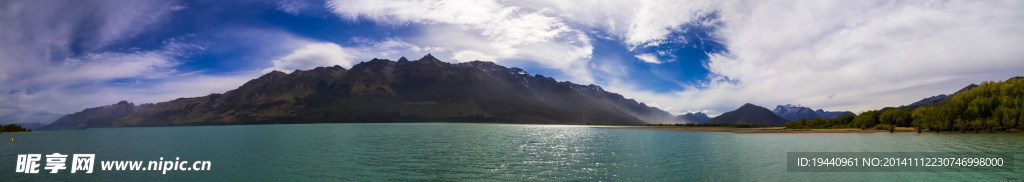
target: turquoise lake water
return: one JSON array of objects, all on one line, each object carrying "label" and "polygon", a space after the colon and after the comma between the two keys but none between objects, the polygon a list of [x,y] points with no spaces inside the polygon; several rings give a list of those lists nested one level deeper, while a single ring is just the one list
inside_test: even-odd
[{"label": "turquoise lake water", "polygon": [[[1017,164],[1024,164],[1024,136],[1020,133],[923,133],[746,134],[636,129],[614,129],[583,126],[490,124],[424,123],[401,123],[397,124],[313,124],[113,128],[25,133],[14,133],[15,142],[6,141],[10,134],[5,132],[0,147],[0,181],[110,181],[283,181],[402,181],[406,180],[481,181],[534,181],[540,179],[562,181],[991,181],[1024,179],[1020,166],[1013,172],[786,172],[786,152],[1015,152]],[[93,174],[71,174],[66,170],[51,175],[40,167],[40,174],[14,173],[18,154],[97,154]],[[158,171],[101,171],[99,161],[112,160],[156,161],[161,157],[171,160],[177,156],[186,161],[207,160],[212,163],[210,171],[167,171],[166,175]]]}]

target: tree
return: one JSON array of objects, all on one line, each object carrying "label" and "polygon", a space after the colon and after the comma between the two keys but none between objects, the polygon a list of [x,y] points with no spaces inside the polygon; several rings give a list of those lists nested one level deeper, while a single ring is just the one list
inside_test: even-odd
[{"label": "tree", "polygon": [[990,118],[985,120],[985,127],[990,131],[988,132],[993,133],[995,128],[1000,127],[1001,123],[1000,125],[1001,122],[995,118]]},{"label": "tree", "polygon": [[1020,112],[1020,117],[1017,118],[1017,127],[1020,128],[1024,128],[1024,111],[1017,110]]},{"label": "tree", "polygon": [[[888,129],[892,132],[897,127],[903,127],[910,126],[922,133],[926,129],[937,132],[958,130],[963,133],[972,130],[976,132],[987,129],[991,132],[1002,130],[1024,129],[1024,78],[1013,78],[1003,82],[986,81],[969,90],[962,91],[943,99],[940,105],[919,107],[914,109],[889,107],[878,110],[870,110],[862,112],[859,116],[850,118],[848,127]],[[842,118],[835,123],[843,126],[846,121]]]},{"label": "tree", "polygon": [[956,119],[954,124],[956,128],[960,130],[961,133],[963,133],[966,131],[970,124],[970,121],[969,121],[962,119],[958,119],[960,118]]},{"label": "tree", "polygon": [[823,128],[824,124],[824,123],[821,117],[815,117],[810,121],[808,122],[807,127],[810,128]]},{"label": "tree", "polygon": [[935,109],[938,111],[933,114],[933,117],[939,118],[943,121],[937,121],[937,127],[941,130],[954,130],[956,127],[956,122],[959,117],[959,111],[955,108],[951,108],[941,107]]},{"label": "tree", "polygon": [[2,126],[3,130],[4,131],[9,132],[26,131],[28,131],[27,130],[19,125],[15,124],[8,124]]},{"label": "tree", "polygon": [[975,133],[978,133],[979,129],[981,129],[984,125],[985,122],[981,119],[975,119],[970,122],[970,126],[972,130],[973,129]]},{"label": "tree", "polygon": [[849,115],[844,115],[840,117],[837,119],[838,123],[841,127],[855,127],[851,125],[851,122],[852,124],[855,117],[855,115],[851,114],[847,114]]},{"label": "tree", "polygon": [[880,112],[875,110],[871,110],[873,111],[866,111],[855,117],[853,121],[854,125],[861,129],[869,128],[873,127],[878,124],[878,119]]},{"label": "tree", "polygon": [[915,109],[912,115],[913,119],[912,125],[914,126],[918,133],[922,133],[923,129],[932,126],[931,114],[928,112],[932,112],[932,108],[926,107],[922,108]]},{"label": "tree", "polygon": [[1016,126],[1018,122],[1019,117],[1021,110],[1020,108],[1010,108],[1001,106],[996,109],[998,114],[995,115],[1000,116],[996,118],[1004,129],[1005,128],[1007,132]]},{"label": "tree", "polygon": [[906,109],[891,108],[893,109],[887,109],[882,111],[881,115],[879,117],[879,121],[883,124],[890,125],[890,132],[894,132],[894,128],[899,125],[904,125],[912,119],[906,110]]},{"label": "tree", "polygon": [[795,129],[802,129],[807,128],[806,124],[807,120],[802,118],[801,120],[789,122],[786,124],[786,128]]}]

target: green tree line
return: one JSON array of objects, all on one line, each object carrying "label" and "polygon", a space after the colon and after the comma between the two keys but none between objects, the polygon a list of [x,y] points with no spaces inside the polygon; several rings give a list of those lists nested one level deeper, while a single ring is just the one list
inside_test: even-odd
[{"label": "green tree line", "polygon": [[15,124],[9,124],[5,125],[0,125],[0,132],[12,132],[27,131],[31,131],[31,129],[26,129],[19,125]]},{"label": "green tree line", "polygon": [[1016,77],[1002,82],[986,81],[972,89],[955,94],[944,104],[932,107],[902,108],[886,108],[879,110],[865,111],[858,115],[846,115],[839,118],[815,118],[811,120],[803,119],[787,123],[785,128],[794,129],[833,128],[888,129],[892,131],[897,127],[913,127],[919,132],[926,130],[938,132],[943,131],[958,131],[962,132],[986,130],[990,132],[999,131],[1007,131],[1014,128],[1021,129],[1024,125],[1024,78]]}]

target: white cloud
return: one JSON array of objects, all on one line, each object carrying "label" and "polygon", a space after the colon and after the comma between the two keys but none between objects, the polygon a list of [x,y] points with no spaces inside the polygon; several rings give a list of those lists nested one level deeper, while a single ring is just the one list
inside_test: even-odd
[{"label": "white cloud", "polygon": [[497,2],[491,1],[475,1],[461,0],[443,1],[439,0],[417,1],[393,1],[389,2],[381,1],[367,1],[352,0],[348,1],[328,1],[327,6],[333,11],[341,16],[354,20],[362,17],[395,24],[408,23],[444,23],[477,26],[487,24],[513,13],[514,8],[505,7]]},{"label": "white cloud", "polygon": [[632,19],[625,37],[628,44],[636,46],[657,42],[665,39],[674,30],[679,30],[681,25],[696,21],[701,17],[713,12],[719,3],[725,3],[728,1],[708,0],[688,1],[684,3],[668,0],[645,0]]},{"label": "white cloud", "polygon": [[144,87],[118,88],[110,89],[108,93],[101,94],[97,94],[97,103],[107,103],[113,100],[121,99],[139,103],[149,103],[164,102],[183,97],[196,97],[205,96],[214,93],[223,93],[227,91],[235,89],[252,79],[258,78],[260,74],[254,71],[245,71],[219,75],[193,75],[177,77],[176,79],[165,79],[153,84],[152,86]]},{"label": "white cloud", "polygon": [[[684,91],[652,92],[619,76],[606,77],[608,89],[642,101],[676,109],[677,111],[702,110],[718,113],[734,109],[746,102],[767,106],[791,103],[836,110],[860,111],[910,103],[924,97],[952,92],[968,84],[988,80],[1002,80],[1015,75],[1018,70],[1024,70],[1024,62],[1019,61],[1024,52],[1017,50],[1024,45],[1024,17],[1020,12],[1024,4],[1014,1],[812,1],[689,1],[683,2],[654,0],[632,1],[511,1],[518,6],[562,18],[571,24],[600,28],[616,37],[631,48],[654,46],[670,41],[685,41],[669,35],[674,31],[683,31],[686,23],[714,27],[713,34],[730,52],[712,55],[706,66],[712,73],[706,82],[696,85],[684,85]],[[635,57],[646,62],[663,62],[650,53],[639,52]]]},{"label": "white cloud", "polygon": [[92,53],[78,57],[66,58],[59,66],[40,68],[48,71],[19,80],[11,80],[4,83],[6,86],[0,94],[0,102],[5,103],[0,110],[0,118],[8,120],[2,122],[50,122],[64,114],[80,111],[85,108],[111,104],[119,100],[128,100],[136,102],[154,102],[153,98],[169,98],[159,96],[166,96],[210,90],[203,87],[179,87],[175,89],[159,88],[152,88],[142,84],[160,83],[166,80],[185,79],[180,81],[192,84],[202,83],[197,79],[189,79],[202,76],[191,74],[182,75],[172,68],[181,62],[172,58],[169,52],[159,50],[133,53],[112,52]]},{"label": "white cloud", "polygon": [[699,21],[710,13],[716,11],[717,7],[734,4],[733,0],[695,0],[682,2],[669,0],[647,0],[631,1],[609,0],[563,0],[557,1],[535,0],[525,0],[523,1],[511,1],[515,5],[530,9],[538,10],[545,13],[562,18],[570,22],[591,27],[601,28],[619,38],[631,48],[657,45],[671,38],[667,36],[674,31],[680,31],[682,25]]},{"label": "white cloud", "polygon": [[[413,44],[441,47],[456,53],[446,53],[461,60],[471,57],[493,57],[498,61],[521,59],[538,59],[538,64],[592,80],[594,70],[614,90],[648,103],[673,108],[679,111],[708,110],[715,114],[733,109],[746,102],[767,106],[791,103],[836,110],[860,111],[909,103],[922,97],[951,92],[964,85],[983,80],[1005,79],[1024,67],[1016,58],[1022,57],[1022,28],[1021,3],[1001,1],[910,1],[904,2],[866,1],[689,1],[684,3],[673,1],[645,0],[637,2],[609,1],[518,1],[503,2],[483,1],[425,1],[397,2],[333,1],[328,4],[336,14],[352,19],[364,18],[397,24],[453,25],[457,27],[429,26],[423,38],[414,39]],[[712,35],[727,47],[728,53],[713,54],[705,66],[712,72],[707,81],[697,85],[684,85],[685,90],[663,93],[653,92],[624,80],[604,63],[588,65],[590,45],[587,38],[565,39],[587,27],[602,29],[632,48],[655,46],[680,38],[668,36],[674,31],[685,31],[687,23],[713,27]],[[633,56],[649,63],[663,63],[654,54],[641,52]],[[559,44],[579,40],[579,44]],[[551,58],[567,54],[572,55],[556,59]]]},{"label": "white cloud", "polygon": [[[1018,59],[1024,55],[1018,48],[1024,46],[1024,19],[1019,12],[1021,6],[1008,5],[1001,1],[885,2],[839,2],[763,3],[752,4],[752,10],[724,18],[728,25],[721,30],[721,34],[733,56],[714,56],[708,65],[713,72],[741,81],[744,88],[755,90],[776,90],[784,92],[764,101],[781,100],[803,104],[859,111],[906,104],[928,96],[951,92],[968,84],[988,80],[1001,80],[1020,73],[1013,73],[1024,69],[1024,63]],[[835,94],[835,98],[827,99],[829,94]]]},{"label": "white cloud", "polygon": [[42,75],[30,81],[32,83],[66,83],[71,84],[81,82],[99,81],[124,78],[141,77],[160,77],[164,75],[168,72],[172,72],[171,67],[177,65],[177,61],[173,60],[166,55],[156,52],[123,53],[113,52],[105,52],[103,53],[93,53],[77,58],[69,58],[53,70],[56,74]]},{"label": "white cloud", "polygon": [[[417,34],[380,40],[352,39],[346,47],[293,35],[281,30],[223,30],[225,36],[236,36],[239,45],[256,51],[239,59],[268,61],[257,70],[226,75],[208,75],[201,72],[179,73],[173,68],[180,63],[181,49],[206,49],[201,46],[166,43],[162,50],[137,52],[127,51],[95,51],[152,29],[169,14],[189,7],[179,3],[159,1],[102,1],[98,3],[81,1],[0,1],[0,86],[0,103],[14,103],[0,106],[0,115],[29,120],[111,103],[123,99],[139,102],[163,101],[182,96],[196,96],[226,91],[259,74],[274,69],[285,71],[335,65],[349,67],[356,62],[377,58],[395,59],[400,56],[417,56],[430,53],[446,61],[491,60],[509,66],[534,66],[561,71],[564,79],[590,84],[600,79],[605,88],[676,113],[683,111],[708,111],[716,115],[748,102],[769,107],[776,104],[800,104],[817,108],[860,111],[910,103],[924,97],[952,92],[965,85],[983,80],[1003,80],[1023,70],[1024,44],[1024,4],[1016,1],[748,1],[740,0],[683,2],[656,0],[628,1],[561,1],[437,0],[405,1],[333,0],[326,3],[329,11],[349,20],[366,19],[393,25],[416,24]],[[711,54],[706,66],[711,73],[706,81],[678,91],[656,92],[629,80],[623,63],[637,59],[650,63],[663,63],[661,52],[640,52],[613,60],[591,60],[594,49],[586,32],[610,41],[617,41],[631,49],[687,40],[669,36],[674,32],[684,31],[688,23],[709,26],[715,38],[726,46],[728,53]],[[307,2],[283,1],[277,4],[280,11],[297,14],[309,8]],[[130,84],[103,84],[115,80]]]},{"label": "white cloud", "polygon": [[307,70],[322,66],[331,66],[338,65],[343,67],[350,68],[353,64],[352,56],[344,49],[336,44],[327,42],[320,42],[318,43],[310,43],[296,49],[289,54],[272,61],[272,66],[263,70],[264,73],[274,70],[282,71],[287,73],[296,70]]},{"label": "white cloud", "polygon": [[656,64],[660,64],[662,63],[655,55],[651,54],[639,54],[634,56],[636,57],[636,58],[648,63]]},{"label": "white cloud", "polygon": [[0,77],[0,104],[0,118],[21,122],[48,122],[71,108],[81,109],[83,103],[90,103],[95,90],[86,90],[106,81],[135,77],[146,79],[174,72],[171,67],[179,63],[167,52],[162,50],[137,52],[125,51],[97,51],[155,28],[174,11],[173,2],[140,0],[134,1],[0,1],[0,35]]},{"label": "white cloud", "polygon": [[408,59],[418,59],[415,56],[425,55],[431,53],[436,57],[440,58],[447,61],[450,56],[440,56],[440,54],[448,55],[449,50],[445,48],[422,45],[416,45],[395,37],[387,38],[381,41],[368,40],[368,39],[360,37],[356,37],[349,41],[357,45],[347,47],[344,49],[351,50],[354,60],[361,61],[367,61],[374,58],[391,59],[397,59],[406,55]]},{"label": "white cloud", "polygon": [[497,62],[512,61],[517,63],[532,64],[565,72],[569,79],[577,82],[590,83],[594,81],[587,64],[593,48],[588,37],[580,31],[571,27],[560,18],[550,16],[538,11],[531,11],[497,1],[434,0],[430,1],[390,1],[386,2],[367,0],[334,0],[327,3],[328,9],[344,18],[354,20],[362,18],[390,24],[402,25],[411,23],[425,25],[423,34],[408,38],[413,45],[439,48],[441,54],[435,53],[440,59],[451,58],[463,61],[470,59],[486,59]]},{"label": "white cloud", "polygon": [[800,1],[766,2],[757,1],[737,4],[723,3],[711,6],[718,14],[721,25],[715,35],[723,41],[730,52],[712,55],[706,67],[713,73],[706,83],[692,86],[682,91],[659,93],[645,91],[642,86],[620,81],[612,86],[625,95],[683,111],[708,109],[715,114],[731,110],[747,102],[769,107],[776,104],[798,104],[830,110],[845,110],[860,111],[907,104],[928,96],[951,93],[968,84],[988,80],[1002,80],[1018,75],[1024,64],[1020,59],[1024,54],[1019,48],[1024,46],[1024,16],[1020,15],[1021,3],[1001,1],[913,1],[901,2],[879,1]]},{"label": "white cloud", "polygon": [[[7,103],[20,103],[16,105],[8,105],[0,106],[0,118],[5,117],[10,120],[3,122],[50,122],[65,114],[77,112],[87,108],[113,104],[121,100],[126,100],[137,104],[163,102],[183,97],[196,97],[203,96],[213,93],[221,93],[236,88],[249,80],[258,76],[257,72],[241,72],[225,75],[199,75],[167,77],[154,79],[140,80],[134,80],[134,84],[124,85],[112,85],[83,82],[79,82],[77,86],[45,88],[29,92],[24,90],[14,94],[6,94],[0,95],[0,101]],[[6,112],[3,107],[8,107]]]},{"label": "white cloud", "polygon": [[135,35],[145,30],[152,28],[155,23],[164,20],[170,11],[169,4],[162,1],[140,1],[112,2],[102,1],[97,3],[76,1],[63,2],[55,1],[0,1],[0,26],[0,44],[0,59],[4,64],[0,69],[0,82],[12,81],[13,78],[31,77],[61,63],[66,57],[74,54],[72,46],[81,51],[94,50]]},{"label": "white cloud", "polygon": [[495,56],[488,55],[475,51],[468,50],[466,51],[460,51],[455,53],[452,59],[462,62],[466,62],[470,61],[479,60],[487,61],[496,60]]}]

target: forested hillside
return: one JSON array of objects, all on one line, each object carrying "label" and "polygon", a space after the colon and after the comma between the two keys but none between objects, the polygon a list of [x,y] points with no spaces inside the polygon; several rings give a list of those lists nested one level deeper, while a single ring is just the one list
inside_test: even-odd
[{"label": "forested hillside", "polygon": [[947,102],[940,105],[911,108],[886,108],[879,110],[866,111],[856,116],[846,116],[835,119],[825,119],[817,118],[810,120],[801,120],[788,123],[786,128],[841,128],[845,127],[858,128],[866,128],[891,129],[895,127],[915,127],[920,133],[924,130],[937,131],[958,131],[962,132],[971,131],[977,132],[986,130],[990,132],[1022,128],[1024,121],[1024,77],[1015,77],[1001,82],[989,81],[983,82],[976,87],[968,90],[963,90],[949,97]]}]

